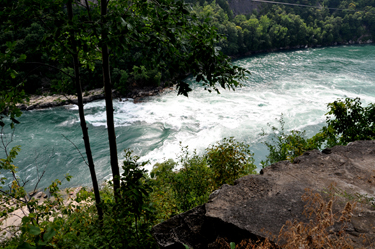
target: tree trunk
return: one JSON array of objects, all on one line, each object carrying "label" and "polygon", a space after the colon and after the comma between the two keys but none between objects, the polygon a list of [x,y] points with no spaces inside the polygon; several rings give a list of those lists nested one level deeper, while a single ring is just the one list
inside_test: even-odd
[{"label": "tree trunk", "polygon": [[101,34],[102,42],[101,46],[102,52],[102,63],[103,79],[105,94],[106,110],[107,124],[108,136],[110,151],[110,160],[113,177],[114,194],[116,202],[118,200],[120,184],[120,176],[118,162],[117,151],[116,138],[114,126],[114,118],[113,111],[114,113],[112,98],[112,92],[109,61],[109,56],[108,45],[107,47],[106,42],[108,35],[107,30],[105,27],[106,22],[105,18],[107,14],[107,0],[101,0],[101,13],[102,29]]},{"label": "tree trunk", "polygon": [[[80,80],[80,76],[78,55],[75,38],[73,30],[70,34],[70,42],[72,47],[73,55],[72,53],[73,59],[73,64],[75,76],[74,80],[75,82],[78,100],[80,123],[83,135],[83,138],[85,146],[87,158],[95,196],[96,206],[99,217],[99,220],[103,220],[103,213],[102,209],[100,205],[101,201],[100,196],[98,184],[95,171],[95,168],[92,156],[88,133],[88,129],[86,124],[83,105],[82,92]],[[72,20],[73,18],[72,1],[68,1],[67,8],[69,20]]]}]

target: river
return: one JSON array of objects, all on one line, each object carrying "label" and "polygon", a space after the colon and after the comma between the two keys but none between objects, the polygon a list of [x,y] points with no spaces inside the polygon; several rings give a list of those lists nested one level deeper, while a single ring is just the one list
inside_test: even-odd
[{"label": "river", "polygon": [[[308,136],[314,134],[324,125],[327,103],[332,102],[338,98],[351,97],[360,97],[364,105],[375,101],[375,45],[357,45],[310,49],[262,54],[237,60],[232,63],[249,69],[252,73],[242,87],[235,91],[221,90],[221,94],[209,93],[191,79],[187,79],[193,89],[188,98],[181,96],[172,91],[148,98],[139,103],[114,101],[117,142],[121,163],[121,153],[125,148],[129,148],[144,161],[151,160],[147,169],[151,169],[153,164],[169,158],[175,159],[180,150],[179,142],[200,154],[210,145],[226,137],[234,137],[238,140],[250,144],[257,165],[267,154],[267,148],[261,143],[270,137],[260,137],[262,130],[269,131],[267,124],[278,125],[277,119],[283,114],[286,129],[306,130]],[[45,174],[40,183],[40,187],[46,187],[52,180],[63,179],[66,172],[73,176],[71,183],[63,183],[63,187],[91,184],[89,170],[75,147],[61,135],[67,136],[84,154],[84,149],[77,108],[73,105],[45,110],[36,110],[24,112],[16,129],[14,139],[11,145],[21,145],[21,151],[15,162],[19,169],[19,177],[29,180],[28,186],[33,186],[44,168]],[[111,175],[105,116],[104,100],[85,104],[85,109],[93,155],[99,181],[109,179]],[[9,139],[9,131],[5,131],[2,136]],[[4,152],[0,151],[0,157],[3,158]]]}]

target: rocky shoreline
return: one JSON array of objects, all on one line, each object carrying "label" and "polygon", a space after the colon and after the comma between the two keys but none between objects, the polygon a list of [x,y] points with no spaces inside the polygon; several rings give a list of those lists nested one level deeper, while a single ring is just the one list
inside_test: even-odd
[{"label": "rocky shoreline", "polygon": [[[30,95],[28,103],[17,105],[21,110],[25,110],[27,111],[37,109],[43,109],[60,106],[72,104],[77,104],[77,96],[75,95],[56,94],[50,95],[46,93],[42,95]],[[164,92],[173,90],[173,88],[153,87],[148,87],[144,88],[135,88],[127,93],[126,95],[122,95],[115,90],[112,91],[112,97],[117,98],[121,101],[131,99],[136,103],[142,101],[142,99],[146,97],[158,95]],[[104,89],[100,88],[98,89],[91,90],[83,93],[83,103],[87,103],[105,98]]]},{"label": "rocky shoreline", "polygon": [[[26,206],[22,206],[24,207],[15,210],[11,213],[5,218],[0,219],[0,230],[2,234],[0,237],[0,242],[10,238],[18,234],[22,222],[22,218],[28,215],[29,211]],[[66,207],[70,204],[76,205],[78,204],[75,200],[78,194],[82,189],[82,187],[73,187],[75,188],[70,188],[59,191],[64,200],[63,202]],[[49,195],[42,191],[35,191],[37,192],[28,193],[30,197],[38,201],[39,205],[46,201],[53,201],[54,197],[51,198]],[[87,205],[91,205],[91,202],[83,202],[82,207]]]}]

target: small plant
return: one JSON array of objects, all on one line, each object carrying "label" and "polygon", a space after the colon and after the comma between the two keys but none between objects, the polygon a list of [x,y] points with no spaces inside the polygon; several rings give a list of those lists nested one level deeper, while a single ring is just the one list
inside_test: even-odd
[{"label": "small plant", "polygon": [[374,197],[370,197],[366,194],[355,193],[353,194],[349,193],[346,191],[341,189],[335,185],[331,185],[328,189],[324,189],[323,192],[323,193],[328,194],[332,196],[341,197],[348,201],[354,202],[362,204],[369,205],[375,210],[375,199]]},{"label": "small plant", "polygon": [[[140,167],[145,166],[148,162],[138,163],[139,156],[132,156],[132,151],[126,149],[123,164],[123,172],[120,179],[121,184],[120,189],[119,198],[115,201],[113,194],[109,195],[103,195],[103,209],[105,212],[103,227],[100,233],[96,232],[96,236],[98,236],[97,247],[108,248],[157,248],[151,233],[151,229],[155,219],[155,209],[150,199],[150,194],[152,191],[150,180],[147,176],[146,171]],[[110,181],[109,186],[112,186]]]},{"label": "small plant", "polygon": [[242,176],[256,173],[253,156],[248,145],[237,141],[232,137],[228,139],[225,138],[220,142],[206,149],[207,153],[206,156],[207,162],[212,172],[213,183],[214,181],[213,188],[215,189],[226,183],[227,184],[233,184],[235,180]]},{"label": "small plant", "polygon": [[[167,210],[170,215],[172,215],[189,210],[194,207],[205,203],[208,199],[209,194],[213,191],[212,184],[210,177],[210,170],[207,165],[205,158],[199,155],[194,151],[192,155],[188,152],[188,147],[181,147],[181,152],[178,158],[179,165],[171,159],[163,163],[155,165],[151,173],[151,177],[154,178],[154,189],[157,190],[158,195],[153,197],[157,200],[157,203],[164,203],[161,205],[166,206],[166,202],[169,203]],[[175,168],[180,167],[179,170]],[[165,218],[169,218],[167,215]]]},{"label": "small plant", "polygon": [[327,115],[326,121],[328,126],[334,133],[337,138],[337,141],[330,141],[329,146],[333,146],[337,144],[345,145],[350,142],[358,140],[371,140],[375,139],[375,104],[370,104],[366,107],[362,107],[361,104],[360,98],[351,99],[347,98],[343,100],[339,99],[332,103],[328,104],[329,112],[325,115]]},{"label": "small plant", "polygon": [[151,197],[155,203],[158,210],[158,217],[163,220],[169,218],[173,215],[203,204],[208,201],[210,193],[224,184],[233,184],[235,180],[248,174],[256,174],[252,156],[248,145],[235,141],[235,138],[225,139],[206,149],[206,153],[200,157],[195,151],[189,154],[188,147],[181,146],[181,152],[176,161],[168,160],[162,163],[155,164],[151,173],[154,191]]},{"label": "small plant", "polygon": [[[287,133],[284,128],[285,123],[282,115],[279,121],[280,125],[280,129],[273,126],[271,127],[273,134],[272,142],[264,142],[270,152],[266,160],[261,162],[263,168],[269,165],[280,161],[287,160],[293,161],[295,157],[302,155],[304,152],[315,149],[322,149],[323,146],[330,147],[337,145],[345,145],[352,141],[361,140],[370,140],[375,139],[375,105],[371,104],[366,107],[362,107],[359,98],[352,99],[347,98],[344,100],[338,100],[328,104],[329,111],[326,114],[326,120],[327,126],[325,126],[316,134],[310,138],[305,138],[305,131],[299,131],[293,130]],[[269,135],[263,131],[262,136]]]},{"label": "small plant", "polygon": [[[269,148],[269,154],[266,160],[262,160],[261,164],[263,168],[274,163],[285,160],[293,161],[295,157],[302,155],[304,152],[315,149],[320,149],[324,143],[326,139],[326,133],[318,133],[311,138],[305,138],[305,131],[301,131],[293,130],[287,133],[284,128],[285,122],[282,115],[281,118],[278,120],[280,124],[280,129],[274,126],[271,127],[273,133],[272,142],[263,142]],[[262,136],[269,135],[263,131]]]},{"label": "small plant", "polygon": [[120,70],[116,68],[115,67],[113,74],[113,78],[115,78],[115,82],[114,85],[115,89],[124,95],[129,91],[129,87],[128,83],[129,75],[125,70]]}]

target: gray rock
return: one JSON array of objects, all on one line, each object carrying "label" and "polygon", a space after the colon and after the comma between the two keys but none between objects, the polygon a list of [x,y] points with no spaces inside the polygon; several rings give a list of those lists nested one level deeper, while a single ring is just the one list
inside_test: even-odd
[{"label": "gray rock", "polygon": [[[285,161],[274,164],[262,170],[260,175],[248,175],[237,180],[233,186],[225,185],[211,194],[208,203],[172,218],[154,227],[153,234],[161,248],[181,248],[183,242],[195,249],[202,248],[210,248],[217,237],[224,237],[230,241],[237,242],[247,238],[269,238],[273,241],[269,233],[277,236],[281,228],[288,220],[296,220],[308,222],[307,218],[302,214],[306,203],[301,200],[301,196],[305,193],[305,189],[309,188],[315,192],[321,192],[333,184],[353,197],[357,194],[371,198],[375,198],[375,141],[357,141],[345,146],[337,146],[323,152],[316,150],[310,151],[295,159],[293,163]],[[363,246],[363,240],[360,236],[366,235],[369,241],[374,241],[375,210],[369,205],[364,205],[354,214],[350,224],[348,225],[347,232],[351,237],[358,247]],[[341,207],[336,205],[337,211],[346,203],[343,199]]]},{"label": "gray rock", "polygon": [[248,1],[244,0],[229,0],[228,3],[230,7],[230,8],[233,12],[234,15],[244,14],[248,14],[253,12],[255,10],[259,10],[261,6],[261,3],[257,2]]},{"label": "gray rock", "polygon": [[45,197],[45,193],[44,193],[40,191],[41,192],[34,192],[29,195],[33,198],[39,199],[41,198],[45,198],[44,195]]}]

